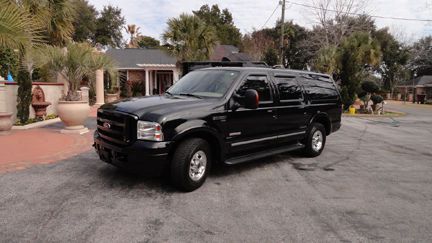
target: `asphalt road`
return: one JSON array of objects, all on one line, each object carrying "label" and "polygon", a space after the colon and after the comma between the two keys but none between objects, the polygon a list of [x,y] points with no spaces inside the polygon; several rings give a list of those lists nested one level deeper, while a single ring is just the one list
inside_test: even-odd
[{"label": "asphalt road", "polygon": [[[68,160],[50,165],[36,166],[26,170],[0,174],[0,242],[70,242],[201,242],[205,241],[224,242],[369,242],[373,241],[428,242],[432,241],[432,147],[431,143],[432,127],[432,109],[389,105],[391,107],[408,113],[407,117],[395,118],[372,119],[344,118],[342,129],[329,137],[324,154],[314,159],[304,158],[294,153],[279,155],[242,165],[214,170],[203,187],[192,193],[178,193],[167,183],[159,179],[148,179],[126,174],[99,161],[93,152],[85,153]],[[310,170],[298,170],[299,165],[309,165]]]}]

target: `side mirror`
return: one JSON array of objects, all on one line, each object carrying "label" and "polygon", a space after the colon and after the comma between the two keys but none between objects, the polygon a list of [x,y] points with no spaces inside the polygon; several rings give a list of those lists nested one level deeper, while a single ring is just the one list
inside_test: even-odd
[{"label": "side mirror", "polygon": [[259,104],[259,96],[256,90],[252,89],[247,89],[244,94],[244,107],[248,109],[257,109]]}]

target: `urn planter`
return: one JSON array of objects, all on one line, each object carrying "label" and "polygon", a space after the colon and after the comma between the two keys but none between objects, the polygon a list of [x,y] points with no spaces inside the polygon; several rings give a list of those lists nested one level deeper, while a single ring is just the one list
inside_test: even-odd
[{"label": "urn planter", "polygon": [[4,135],[9,134],[13,125],[12,120],[11,118],[13,114],[12,113],[4,112],[0,112],[0,135]]},{"label": "urn planter", "polygon": [[111,103],[118,100],[120,95],[118,94],[120,93],[107,93],[105,96],[105,103]]},{"label": "urn planter", "polygon": [[88,132],[88,128],[85,127],[84,124],[90,112],[90,108],[89,104],[85,101],[59,101],[57,108],[57,112],[59,117],[64,124],[66,128],[60,131],[63,133],[77,133],[81,134],[87,132]]}]

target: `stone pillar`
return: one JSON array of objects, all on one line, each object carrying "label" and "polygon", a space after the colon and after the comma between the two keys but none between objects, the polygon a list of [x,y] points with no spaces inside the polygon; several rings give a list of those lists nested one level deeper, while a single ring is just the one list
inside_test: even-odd
[{"label": "stone pillar", "polygon": [[150,90],[149,83],[149,70],[147,69],[145,69],[145,95],[147,96],[151,95],[150,94],[149,88]]},{"label": "stone pillar", "polygon": [[87,87],[81,87],[80,89],[82,93],[81,92],[82,98],[83,101],[87,101],[89,104],[89,89],[91,88]]},{"label": "stone pillar", "polygon": [[103,105],[104,103],[104,74],[102,69],[100,69],[96,71],[96,87],[95,85],[96,93],[96,105]]}]

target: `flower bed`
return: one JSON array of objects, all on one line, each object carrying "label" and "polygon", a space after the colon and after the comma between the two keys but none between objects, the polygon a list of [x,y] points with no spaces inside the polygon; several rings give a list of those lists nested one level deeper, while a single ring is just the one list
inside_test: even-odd
[{"label": "flower bed", "polygon": [[47,120],[56,119],[58,116],[54,114],[49,114],[51,115],[47,115],[44,120],[42,120],[35,118],[30,118],[27,122],[23,123],[22,124],[19,120],[15,122],[14,126],[23,126],[39,122],[42,122]]}]

